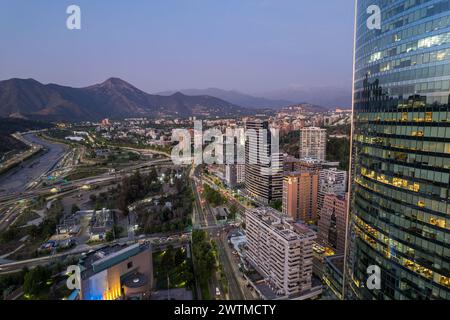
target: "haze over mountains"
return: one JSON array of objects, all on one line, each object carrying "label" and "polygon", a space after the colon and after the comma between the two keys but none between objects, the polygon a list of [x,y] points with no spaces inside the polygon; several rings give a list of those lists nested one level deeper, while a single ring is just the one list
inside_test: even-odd
[{"label": "haze over mountains", "polygon": [[[20,117],[29,119],[53,121],[58,120],[76,121],[85,120],[96,120],[104,118],[118,118],[142,116],[157,117],[174,116],[178,117],[197,116],[242,116],[255,114],[255,109],[274,108],[279,108],[300,103],[308,103],[327,106],[316,111],[321,111],[345,105],[333,96],[333,92],[310,92],[308,98],[303,98],[302,93],[291,91],[287,96],[293,99],[272,99],[256,97],[236,91],[227,91],[215,88],[211,88],[203,90],[191,89],[180,92],[165,92],[157,94],[149,94],[118,78],[111,78],[102,83],[82,88],[76,88],[54,84],[43,84],[33,79],[20,79],[14,78],[0,82],[0,117]],[[320,103],[321,99],[330,103]],[[342,92],[342,99],[347,98]]]},{"label": "haze over mountains", "polygon": [[[183,89],[179,91],[187,95],[208,95],[216,97],[232,103],[236,105],[243,106],[249,108],[279,108],[288,105],[292,104],[295,102],[281,99],[268,99],[260,97],[257,97],[250,95],[234,90],[224,90],[216,88],[208,88],[206,89]],[[165,95],[170,95],[176,92],[174,91],[163,91],[156,94]]]},{"label": "haze over mountains", "polygon": [[271,99],[285,99],[290,101],[306,103],[328,107],[328,109],[342,108],[343,109],[351,109],[351,99],[352,95],[351,88],[338,87],[332,86],[309,87],[293,85],[285,89],[271,91],[263,93],[264,97]]},{"label": "haze over mountains", "polygon": [[[249,108],[279,108],[291,105],[295,105],[301,103],[323,106],[328,109],[335,109],[336,107],[345,108],[351,108],[351,90],[329,86],[319,87],[292,87],[286,89],[267,92],[262,93],[257,96],[251,95],[234,90],[224,90],[216,88],[198,89],[182,89],[178,91],[188,95],[210,95],[230,102],[236,105],[243,106]],[[177,91],[164,91],[156,94],[165,95],[171,95]]]}]

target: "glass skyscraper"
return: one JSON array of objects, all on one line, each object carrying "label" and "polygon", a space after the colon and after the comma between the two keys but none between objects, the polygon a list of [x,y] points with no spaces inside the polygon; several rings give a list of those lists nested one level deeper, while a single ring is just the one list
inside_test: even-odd
[{"label": "glass skyscraper", "polygon": [[[450,0],[358,0],[356,13],[352,155],[352,179],[346,263],[346,295],[363,299],[450,299],[450,105]],[[369,266],[379,266],[381,285],[379,289],[369,284],[373,279],[368,272]],[[377,8],[381,11],[380,21],[376,18]]]}]

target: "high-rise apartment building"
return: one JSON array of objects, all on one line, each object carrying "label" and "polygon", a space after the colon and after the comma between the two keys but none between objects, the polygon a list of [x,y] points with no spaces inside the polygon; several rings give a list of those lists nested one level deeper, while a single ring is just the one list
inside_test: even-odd
[{"label": "high-rise apartment building", "polygon": [[343,254],[345,251],[345,237],[347,218],[347,199],[346,195],[339,195],[327,193],[324,198],[323,205],[320,214],[320,218],[318,224],[318,241],[323,245],[329,247],[338,254]]},{"label": "high-rise apartment building", "polygon": [[227,186],[232,188],[236,186],[237,184],[237,165],[231,164],[227,165],[225,165],[225,181],[227,185]]},{"label": "high-rise apartment building", "polygon": [[319,171],[319,180],[318,203],[318,208],[319,216],[323,205],[325,195],[329,193],[336,195],[345,195],[347,188],[348,184],[347,177],[347,172],[339,170],[336,168],[325,168]]},{"label": "high-rise apartment building", "polygon": [[301,129],[300,130],[300,159],[310,158],[311,159],[322,161],[326,161],[326,151],[327,135],[326,130],[318,127],[306,127]]},{"label": "high-rise apartment building", "polygon": [[237,184],[241,184],[245,183],[245,164],[237,164],[236,167],[236,180]]},{"label": "high-rise apartment building", "polygon": [[319,176],[317,171],[301,171],[299,172],[291,173],[284,176],[283,183],[283,190],[282,209],[283,213],[289,216],[295,220],[301,220],[305,222],[315,222],[318,216],[317,211],[317,207],[318,203],[317,199],[318,195],[318,188]]},{"label": "high-rise apartment building", "polygon": [[[348,289],[347,294],[366,299],[450,299],[450,258],[450,109],[449,102],[450,80],[450,0],[407,0],[403,1],[361,0],[357,2],[355,45],[353,124],[351,220],[346,263]],[[378,266],[381,271],[381,288],[370,290],[366,284],[368,266]],[[381,11],[379,29],[376,17],[367,13],[370,6]]]},{"label": "high-rise apartment building", "polygon": [[315,231],[310,230],[306,225],[295,224],[293,220],[285,215],[271,208],[265,207],[259,207],[259,208],[246,211],[246,225],[247,245],[246,256],[252,265],[264,278],[277,295],[288,298],[293,298],[306,295],[314,295],[315,288],[312,284],[313,252],[313,242],[316,237]]},{"label": "high-rise apartment building", "polygon": [[276,141],[272,141],[273,137],[270,131],[268,122],[260,120],[247,120],[245,127],[247,138],[245,144],[245,181],[246,191],[249,196],[264,204],[268,204],[282,199],[283,173],[283,155],[277,150],[273,152],[272,144]]}]

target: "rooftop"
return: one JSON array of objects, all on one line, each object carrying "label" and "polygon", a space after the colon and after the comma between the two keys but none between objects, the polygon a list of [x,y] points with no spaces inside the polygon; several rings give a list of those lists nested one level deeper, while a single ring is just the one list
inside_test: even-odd
[{"label": "rooftop", "polygon": [[313,231],[305,225],[294,223],[294,220],[290,217],[272,208],[268,207],[260,207],[255,209],[249,210],[249,213],[269,228],[285,239],[289,241],[315,236],[315,232]]},{"label": "rooftop", "polygon": [[83,267],[82,277],[87,278],[95,274],[121,262],[146,250],[149,250],[150,248],[149,244],[141,244],[137,243],[132,245],[118,244],[110,246],[106,246],[98,250],[89,253],[85,256],[80,259],[79,265]]}]

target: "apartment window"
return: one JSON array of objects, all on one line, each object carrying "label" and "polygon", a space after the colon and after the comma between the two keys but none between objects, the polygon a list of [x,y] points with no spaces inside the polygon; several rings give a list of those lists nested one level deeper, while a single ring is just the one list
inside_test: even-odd
[{"label": "apartment window", "polygon": [[131,261],[127,263],[127,268],[130,269],[133,267],[133,262]]}]

